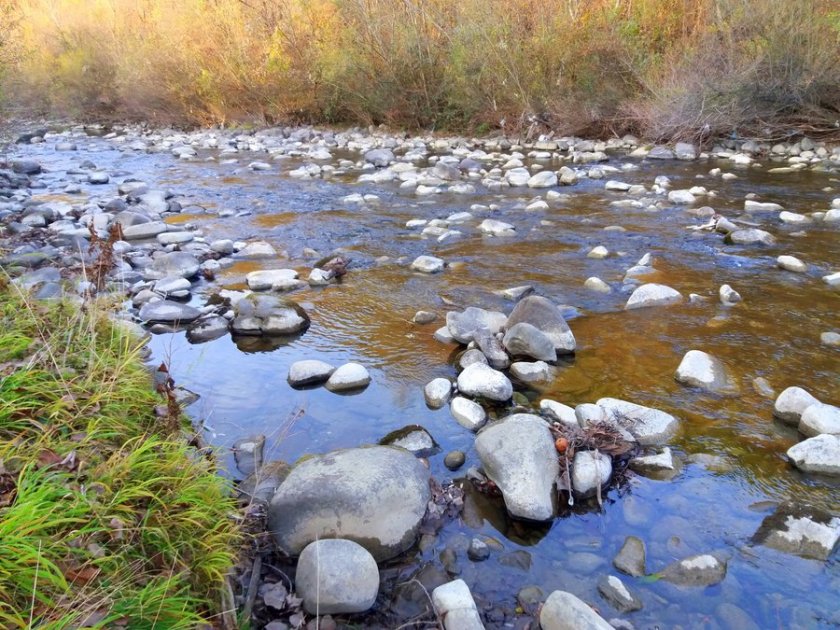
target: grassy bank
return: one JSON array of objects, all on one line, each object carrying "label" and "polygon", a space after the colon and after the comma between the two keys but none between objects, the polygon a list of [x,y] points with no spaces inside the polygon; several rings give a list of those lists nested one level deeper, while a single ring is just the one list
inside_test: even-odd
[{"label": "grassy bank", "polygon": [[777,136],[791,124],[814,136],[837,132],[840,115],[840,10],[834,0],[805,0],[783,3],[773,0],[375,0],[184,0],[178,3],[165,0],[19,0],[8,7],[7,59],[13,57],[6,86],[12,104],[47,113],[203,124],[250,120],[260,123],[284,120],[329,123],[387,123],[399,126],[482,132],[538,127],[567,132],[604,134],[630,131],[652,138],[688,138],[732,133]]},{"label": "grassy bank", "polygon": [[153,389],[151,376],[140,361],[138,340],[111,325],[103,309],[31,302],[1,274],[0,279],[0,521],[0,626],[7,628],[71,628],[86,622],[96,627],[164,628],[195,628],[208,621],[221,627],[221,595],[225,575],[233,561],[237,534],[231,518],[235,509],[224,480],[215,474],[212,463],[181,440],[182,419],[154,414],[163,399]]}]

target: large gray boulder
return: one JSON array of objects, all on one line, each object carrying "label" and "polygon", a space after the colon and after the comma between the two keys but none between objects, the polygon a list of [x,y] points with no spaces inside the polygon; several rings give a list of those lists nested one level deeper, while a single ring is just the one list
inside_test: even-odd
[{"label": "large gray boulder", "polygon": [[533,521],[548,521],[555,515],[555,482],[559,472],[559,463],[552,435],[546,422],[538,416],[527,414],[516,414],[485,428],[477,436],[475,446],[487,476],[494,481],[502,493],[507,510],[512,516]]},{"label": "large gray boulder", "polygon": [[474,363],[465,368],[458,377],[457,382],[460,393],[468,396],[479,397],[499,402],[509,401],[513,394],[512,382],[504,374],[482,363]]},{"label": "large gray boulder", "polygon": [[304,548],[298,560],[295,581],[296,594],[303,599],[303,607],[309,614],[344,614],[365,612],[373,606],[379,590],[379,573],[376,561],[364,547],[350,540],[336,539],[326,539],[313,542]]},{"label": "large gray boulder", "polygon": [[643,446],[663,444],[676,434],[679,424],[677,418],[665,412],[626,401],[612,398],[602,398],[595,403],[606,411],[608,419],[627,431]]},{"label": "large gray boulder", "polygon": [[487,330],[491,335],[501,331],[508,319],[502,312],[489,311],[475,307],[468,307],[462,312],[448,312],[446,316],[447,328],[454,339],[463,344],[467,344],[473,340],[476,332]]},{"label": "large gray boulder", "polygon": [[573,334],[557,306],[548,299],[538,296],[528,296],[519,301],[509,316],[505,327],[509,330],[517,324],[524,323],[532,325],[544,334],[553,342],[557,354],[573,353],[577,345]]},{"label": "large gray boulder", "polygon": [[312,541],[328,538],[343,538],[355,541],[367,549],[377,561],[389,559],[403,552],[414,543],[430,497],[430,471],[410,452],[398,447],[376,446],[341,450],[312,457],[296,465],[274,495],[268,511],[268,526],[281,550],[291,555],[298,555]]},{"label": "large gray boulder", "polygon": [[509,327],[503,338],[503,345],[509,354],[515,357],[522,356],[534,359],[538,361],[545,361],[554,362],[558,358],[553,342],[549,337],[534,326],[525,322],[521,322]]},{"label": "large gray boulder", "polygon": [[819,473],[829,475],[840,475],[840,435],[822,434],[803,441],[788,449],[787,455],[796,467],[806,472]]},{"label": "large gray boulder", "polygon": [[675,373],[675,379],[683,384],[719,394],[735,394],[738,390],[737,384],[731,377],[727,368],[724,363],[715,357],[705,352],[697,350],[690,350],[684,356]]},{"label": "large gray boulder", "polygon": [[571,593],[557,590],[551,593],[541,609],[539,620],[542,630],[614,630],[612,626],[598,614],[587,604]]}]

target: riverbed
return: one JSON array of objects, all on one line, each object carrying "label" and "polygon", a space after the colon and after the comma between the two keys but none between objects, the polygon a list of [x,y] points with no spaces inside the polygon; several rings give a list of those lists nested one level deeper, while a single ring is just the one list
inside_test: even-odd
[{"label": "riverbed", "polygon": [[[448,181],[428,196],[394,182],[358,181],[367,172],[359,153],[342,147],[320,162],[302,151],[268,154],[259,135],[205,132],[170,144],[193,147],[193,154],[133,149],[122,131],[99,138],[78,130],[69,135],[77,150],[55,151],[56,140],[16,147],[14,155],[38,160],[47,170],[32,198],[76,204],[116,195],[115,184],[131,177],[174,193],[184,211],[164,219],[212,239],[265,240],[281,253],[274,259],[239,261],[194,284],[192,303],[198,305],[219,288],[243,290],[248,271],[291,267],[306,278],[317,259],[336,252],[351,262],[341,282],[290,293],[313,320],[305,334],[273,339],[225,336],[207,343],[191,344],[183,331],[152,335],[153,362],[166,361],[177,383],[201,396],[188,410],[209,443],[221,449],[229,475],[238,477],[229,448],[242,436],[265,434],[267,459],[293,462],[303,455],[374,443],[393,430],[415,423],[428,429],[441,449],[428,460],[436,480],[461,479],[469,466],[479,466],[472,433],[454,421],[447,407],[432,411],[424,401],[423,386],[435,377],[455,378],[458,347],[433,338],[448,312],[473,306],[510,313],[515,303],[498,293],[524,284],[561,306],[577,341],[576,353],[559,359],[547,384],[524,391],[534,410],[545,397],[573,406],[611,396],[663,410],[681,419],[679,434],[669,443],[683,468],[668,482],[636,475],[604,497],[604,505],[578,505],[545,527],[509,520],[500,501],[478,494],[467,481],[465,513],[402,563],[406,575],[452,549],[458,561],[447,565],[468,583],[489,628],[515,623],[518,592],[525,586],[567,590],[596,605],[605,618],[623,617],[639,628],[812,628],[840,626],[840,564],[836,553],[824,562],[775,551],[752,541],[763,520],[782,503],[810,504],[836,513],[840,508],[840,481],[795,470],[784,454],[801,437],[773,417],[773,398],[789,386],[799,385],[823,402],[840,405],[840,349],[820,342],[822,333],[840,330],[840,293],[821,278],[840,270],[840,222],[784,223],[775,212],[744,212],[748,195],[803,215],[827,211],[840,193],[840,166],[769,172],[788,163],[786,158],[755,157],[750,166],[712,155],[693,160],[651,160],[620,149],[606,151],[607,161],[572,164],[556,154],[545,159],[521,147],[523,166],[557,170],[563,163],[581,171],[575,184],[535,190],[526,186],[494,190],[472,179],[473,192],[452,193]],[[615,571],[610,562],[630,534],[644,540],[651,574],[682,557],[713,552],[727,558],[726,580],[708,588],[681,588],[653,578],[624,578],[645,608],[622,616],[597,594],[598,578]],[[291,364],[302,359],[361,363],[373,378],[364,391],[342,396],[322,388],[295,390],[285,381]],[[703,349],[726,363],[741,392],[736,396],[715,395],[679,384],[673,375],[685,352]],[[673,306],[624,310],[631,289],[624,273],[648,253],[654,268],[643,278],[698,297]],[[773,245],[730,245],[714,230],[697,229],[711,218],[697,209],[705,205],[730,219],[767,229],[776,239]],[[108,185],[78,184],[78,192],[66,192],[68,172],[86,159],[111,176]],[[413,164],[421,169],[471,142],[429,140]],[[408,221],[443,219],[463,211],[473,216],[447,225],[458,233],[439,241]],[[693,204],[673,203],[653,189],[659,176],[670,179],[669,190],[705,187]],[[468,559],[465,550],[476,535],[496,539],[503,548],[479,564]],[[436,255],[448,264],[441,274],[414,273],[408,265],[419,255]],[[477,227],[487,217],[514,225],[512,235],[488,236]],[[805,274],[778,269],[777,256],[792,255],[808,263]],[[453,473],[443,465],[443,455],[456,449],[466,452],[465,468]],[[717,290],[729,283],[743,298],[734,306],[722,305]],[[290,173],[311,163],[336,167],[304,179]],[[604,189],[608,179],[646,187],[636,194]],[[417,310],[433,311],[439,319],[423,326],[411,322]],[[590,276],[602,279],[612,291],[596,293],[583,285]],[[596,245],[609,250],[604,259],[587,256]],[[754,382],[764,378],[773,395]],[[360,203],[347,196],[373,195]],[[500,150],[506,160],[518,148]],[[502,167],[501,157],[484,167]],[[539,197],[546,204],[528,208]]]}]

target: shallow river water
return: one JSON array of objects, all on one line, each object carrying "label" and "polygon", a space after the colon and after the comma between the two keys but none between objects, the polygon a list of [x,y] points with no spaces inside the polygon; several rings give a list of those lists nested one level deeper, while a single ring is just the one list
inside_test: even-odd
[{"label": "shallow river water", "polygon": [[[514,305],[493,292],[526,283],[551,300],[575,308],[568,322],[578,342],[575,356],[559,361],[551,384],[528,393],[535,406],[545,396],[572,406],[608,395],[665,410],[681,419],[681,431],[670,445],[685,467],[671,482],[633,476],[621,490],[608,493],[602,508],[582,507],[542,528],[509,521],[500,502],[469,492],[464,518],[445,526],[434,546],[415,553],[410,566],[435,561],[445,548],[455,549],[462,574],[482,609],[513,609],[522,586],[567,590],[596,605],[605,618],[622,616],[639,628],[811,628],[840,626],[840,563],[837,552],[826,562],[804,559],[753,544],[752,537],[777,504],[793,500],[840,511],[840,481],[796,472],[784,454],[798,439],[797,432],[772,419],[773,399],[758,394],[751,381],[763,376],[776,392],[799,384],[825,403],[840,404],[840,350],[819,343],[821,332],[840,329],[840,297],[820,277],[840,269],[840,225],[819,223],[797,226],[782,224],[775,213],[744,216],[777,236],[772,247],[725,245],[721,234],[685,229],[706,221],[666,202],[660,211],[609,205],[629,195],[603,190],[607,178],[650,187],[658,174],[670,177],[673,189],[702,185],[716,193],[692,206],[710,205],[729,218],[741,217],[748,192],[798,213],[826,210],[840,191],[840,172],[767,173],[772,163],[740,169],[723,160],[649,161],[614,153],[607,165],[635,164],[638,168],[558,189],[570,197],[549,203],[548,210],[528,211],[525,206],[542,192],[519,187],[491,193],[477,183],[475,194],[418,196],[393,184],[356,183],[359,170],[329,179],[293,180],[287,173],[307,160],[273,161],[271,171],[251,171],[245,165],[266,155],[242,153],[226,164],[215,149],[201,150],[195,160],[127,151],[105,139],[88,138],[77,152],[56,152],[47,144],[20,149],[58,174],[86,158],[112,173],[112,183],[131,176],[175,193],[208,211],[168,219],[192,224],[208,238],[261,239],[288,253],[288,259],[237,263],[217,274],[216,285],[243,289],[245,273],[260,268],[293,267],[306,278],[315,260],[305,257],[304,247],[325,255],[339,248],[353,261],[341,284],[293,293],[313,319],[302,337],[271,341],[227,337],[192,346],[183,333],[155,335],[151,344],[156,361],[168,360],[175,381],[202,396],[189,410],[211,443],[225,448],[249,433],[267,435],[266,458],[293,461],[305,454],[375,442],[391,431],[412,424],[424,425],[443,449],[429,461],[438,480],[457,478],[477,463],[473,434],[456,424],[447,407],[431,411],[424,402],[423,385],[434,377],[456,377],[455,349],[432,338],[447,311],[476,306],[509,312]],[[658,580],[622,577],[644,603],[644,610],[620,616],[596,592],[598,577],[615,571],[610,562],[629,534],[646,542],[648,571],[658,571],[674,560],[698,553],[719,552],[729,559],[726,580],[709,588],[681,588]],[[285,382],[290,364],[301,359],[321,359],[336,365],[351,360],[367,366],[374,380],[358,395],[338,395],[321,388],[297,391]],[[644,279],[710,298],[671,307],[624,311],[623,273],[648,251],[654,258],[655,273]],[[673,375],[683,355],[692,348],[706,351],[725,361],[739,382],[741,395],[724,398],[679,385]],[[440,243],[404,226],[408,220],[445,218],[474,204],[499,206],[455,227],[463,236]],[[476,534],[497,538],[505,548],[480,564],[468,561],[465,547]],[[422,253],[439,256],[452,266],[429,276],[411,272],[406,264]],[[514,224],[514,237],[487,237],[476,228],[485,217]],[[774,262],[779,254],[795,255],[810,265],[805,275],[781,271]],[[443,455],[454,448],[467,452],[467,466],[455,474],[443,467]],[[732,309],[721,306],[716,292],[728,282],[744,299]],[[582,286],[589,276],[599,276],[614,289],[610,294],[595,293]],[[380,201],[362,207],[342,201],[349,193],[376,194]],[[439,320],[423,327],[409,321],[418,309],[436,311]],[[699,452],[724,457],[727,464],[706,466],[686,459]],[[530,553],[530,567],[499,562],[518,549]],[[728,182],[708,174],[715,166],[738,175]],[[586,257],[597,244],[610,250],[605,260]],[[486,617],[488,628],[505,625],[501,612]],[[221,209],[251,212],[246,216],[219,218]]]}]

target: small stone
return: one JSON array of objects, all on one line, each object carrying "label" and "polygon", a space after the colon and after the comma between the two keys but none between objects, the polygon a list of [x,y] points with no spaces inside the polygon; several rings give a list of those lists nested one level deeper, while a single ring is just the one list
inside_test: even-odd
[{"label": "small stone", "polygon": [[578,451],[575,455],[572,470],[572,486],[576,494],[585,497],[594,495],[598,488],[606,484],[610,479],[612,472],[612,462],[610,457],[598,451]]},{"label": "small stone", "polygon": [[627,536],[622,547],[613,560],[613,565],[620,571],[634,577],[644,576],[646,573],[646,551],[644,542],[636,536]]},{"label": "small stone", "polygon": [[709,554],[692,556],[668,565],[660,574],[664,580],[683,586],[710,586],[723,581],[726,575],[726,563]]},{"label": "small stone", "polygon": [[489,546],[481,540],[477,538],[473,538],[470,543],[467,553],[468,558],[474,562],[479,562],[489,558],[491,551]]},{"label": "small stone", "polygon": [[584,282],[584,287],[592,291],[606,294],[612,291],[611,287],[604,281],[597,277],[590,277]]},{"label": "small stone", "polygon": [[343,365],[334,371],[327,381],[325,386],[329,390],[335,392],[342,392],[364,388],[370,383],[371,378],[366,368],[360,364],[351,362]]},{"label": "small stone", "polygon": [[423,325],[428,324],[433,322],[437,319],[437,315],[435,313],[421,310],[416,312],[412,320],[415,324]]},{"label": "small stone", "polygon": [[675,379],[682,384],[702,389],[710,392],[734,394],[738,391],[737,383],[730,377],[727,367],[718,359],[700,350],[689,350],[684,356],[675,373]]},{"label": "small stone", "polygon": [[486,422],[487,416],[482,406],[475,402],[460,396],[453,399],[450,408],[451,413],[458,423],[465,428],[472,431],[478,431]]},{"label": "small stone", "polygon": [[601,577],[598,583],[598,591],[607,602],[614,608],[620,612],[625,613],[636,611],[642,609],[642,603],[640,599],[631,593],[620,579],[615,576],[610,575]]},{"label": "small stone", "polygon": [[807,272],[808,267],[806,263],[793,256],[785,255],[777,257],[777,266],[782,269],[796,273],[803,273]]},{"label": "small stone", "polygon": [[731,306],[741,301],[742,300],[741,295],[728,284],[725,284],[720,287],[719,292],[720,302],[726,306]]},{"label": "small stone", "polygon": [[821,344],[826,346],[840,348],[840,333],[831,331],[821,333],[820,338]]},{"label": "small stone", "polygon": [[748,245],[752,244],[773,245],[776,239],[769,232],[755,228],[748,229],[739,229],[729,233],[725,238],[726,243]]},{"label": "small stone", "polygon": [[444,630],[485,630],[472,596],[466,583],[459,579],[437,587],[432,592],[432,601],[435,611],[443,624]]},{"label": "small stone", "polygon": [[679,292],[672,288],[665,285],[649,283],[641,286],[635,289],[628,300],[625,309],[627,310],[657,306],[666,306],[676,304],[682,302],[683,298]]},{"label": "small stone", "polygon": [[579,428],[578,420],[575,413],[575,409],[569,406],[550,399],[544,399],[540,401],[540,408],[550,419],[555,420],[567,426],[575,428]]},{"label": "small stone", "polygon": [[609,250],[603,246],[595,246],[587,255],[588,258],[598,259],[602,259],[606,258],[609,254]]},{"label": "small stone", "polygon": [[303,387],[322,383],[328,380],[331,375],[335,372],[335,367],[325,362],[318,360],[303,360],[293,363],[290,367],[287,379],[289,383],[292,387]]},{"label": "small stone", "polygon": [[458,377],[458,388],[461,393],[468,396],[480,397],[495,401],[503,402],[509,400],[513,393],[512,385],[509,379],[502,373],[486,365],[480,363],[476,363],[467,367]]},{"label": "small stone", "polygon": [[798,425],[802,414],[810,405],[821,402],[801,387],[792,386],[784,390],[775,401],[773,415],[787,424]]},{"label": "small stone", "polygon": [[424,395],[427,406],[433,409],[438,409],[442,407],[449,401],[452,391],[452,384],[450,380],[445,378],[435,378],[424,386]]},{"label": "small stone", "polygon": [[670,448],[665,447],[661,453],[654,455],[632,458],[629,463],[629,467],[633,470],[642,474],[654,474],[664,472],[670,472],[675,470],[674,462]]},{"label": "small stone", "polygon": [[755,542],[788,553],[823,561],[827,561],[840,541],[840,518],[823,510],[809,507],[783,503],[775,512],[764,519],[754,538]]},{"label": "small stone", "polygon": [[444,465],[450,470],[454,471],[459,469],[465,463],[466,457],[465,452],[458,450],[448,452],[444,459]]},{"label": "small stone", "polygon": [[411,269],[420,272],[430,274],[438,273],[443,271],[445,264],[442,259],[431,256],[422,255],[416,258],[411,265]]},{"label": "small stone", "polygon": [[549,365],[543,361],[538,361],[534,362],[516,362],[511,365],[510,370],[512,376],[521,382],[526,384],[543,383],[549,381],[551,376]]}]

